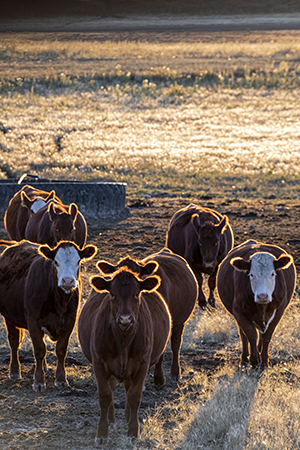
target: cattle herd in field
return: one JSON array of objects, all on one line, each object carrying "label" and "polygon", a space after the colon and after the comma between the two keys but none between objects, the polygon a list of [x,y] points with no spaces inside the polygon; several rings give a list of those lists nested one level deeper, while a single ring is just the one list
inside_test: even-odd
[{"label": "cattle herd in field", "polygon": [[[81,311],[78,321],[78,336],[83,353],[92,364],[97,383],[101,413],[95,440],[96,444],[104,444],[108,437],[109,424],[115,421],[113,394],[117,381],[124,383],[126,394],[125,418],[128,424],[128,437],[139,437],[138,413],[145,378],[150,367],[154,364],[154,384],[161,387],[165,380],[162,364],[164,351],[170,337],[172,354],[171,376],[178,380],[181,374],[179,356],[184,326],[191,316],[197,302],[203,309],[207,304],[202,288],[203,275],[208,274],[209,297],[208,304],[215,308],[214,292],[216,287],[223,305],[235,318],[242,343],[241,366],[268,368],[268,349],[272,335],[292,297],[295,287],[296,272],[292,256],[279,247],[249,240],[234,248],[233,230],[227,218],[216,211],[191,204],[175,213],[171,220],[167,231],[166,246],[158,253],[139,261],[128,257],[121,259],[116,266],[102,259],[95,264],[100,274],[90,278],[91,292]],[[9,372],[11,379],[21,379],[18,351],[24,335],[24,329],[28,330],[33,344],[35,363],[33,389],[38,392],[45,390],[46,351],[45,334],[56,343],[57,366],[55,379],[58,389],[68,385],[65,368],[65,360],[70,336],[76,322],[82,287],[80,272],[81,264],[93,258],[98,250],[94,245],[86,245],[87,233],[86,221],[75,204],[64,205],[54,192],[45,192],[27,185],[17,192],[10,202],[4,218],[5,227],[10,239],[0,241],[0,245],[6,247],[0,257],[0,313],[4,316],[11,353]]]}]

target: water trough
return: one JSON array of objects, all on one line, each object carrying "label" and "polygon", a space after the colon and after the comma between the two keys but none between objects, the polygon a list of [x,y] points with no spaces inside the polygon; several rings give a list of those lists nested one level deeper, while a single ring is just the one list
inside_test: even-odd
[{"label": "water trough", "polygon": [[126,190],[126,183],[72,181],[64,180],[53,180],[41,179],[37,177],[24,175],[18,180],[0,180],[0,217],[3,218],[11,198],[26,184],[45,191],[55,190],[56,194],[65,204],[76,203],[81,212],[87,220],[117,220],[122,219],[128,216],[128,210],[125,206]]}]

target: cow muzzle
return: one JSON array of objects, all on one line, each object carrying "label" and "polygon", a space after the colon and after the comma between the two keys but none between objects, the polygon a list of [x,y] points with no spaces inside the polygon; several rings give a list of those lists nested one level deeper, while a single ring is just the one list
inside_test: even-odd
[{"label": "cow muzzle", "polygon": [[63,279],[62,277],[59,287],[62,289],[67,293],[68,293],[75,289],[77,285],[77,283],[75,279],[71,277],[64,277]]},{"label": "cow muzzle", "polygon": [[260,294],[257,294],[255,297],[255,302],[259,304],[267,304],[271,302],[272,300],[272,298],[270,299],[269,295],[264,293]]},{"label": "cow muzzle", "polygon": [[119,315],[116,322],[118,326],[122,331],[126,331],[130,329],[133,325],[135,321],[133,316],[131,315]]}]

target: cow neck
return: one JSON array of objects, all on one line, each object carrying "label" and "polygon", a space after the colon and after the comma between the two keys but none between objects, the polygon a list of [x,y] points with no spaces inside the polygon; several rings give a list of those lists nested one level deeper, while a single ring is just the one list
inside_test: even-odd
[{"label": "cow neck", "polygon": [[258,330],[263,333],[266,331],[266,327],[268,326],[270,318],[271,318],[273,313],[274,313],[274,306],[271,301],[271,303],[265,304],[256,304],[256,311],[257,313],[253,319],[253,322]]},{"label": "cow neck", "polygon": [[136,333],[136,323],[127,331],[122,331],[114,321],[112,328],[112,331],[114,338],[115,343],[118,356],[118,368],[115,374],[118,380],[122,382],[128,375],[127,374],[129,355],[131,348],[131,344],[133,343]]}]

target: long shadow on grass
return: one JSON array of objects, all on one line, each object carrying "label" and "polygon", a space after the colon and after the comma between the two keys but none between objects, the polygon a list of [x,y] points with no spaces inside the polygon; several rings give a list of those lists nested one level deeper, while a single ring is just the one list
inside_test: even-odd
[{"label": "long shadow on grass", "polygon": [[175,450],[195,449],[216,450],[241,450],[244,446],[246,438],[247,426],[249,420],[252,402],[256,391],[259,378],[259,373],[254,371],[247,373],[239,371],[229,380],[222,380],[217,386],[212,396],[205,405],[200,407],[195,416],[195,418],[184,439]]}]

